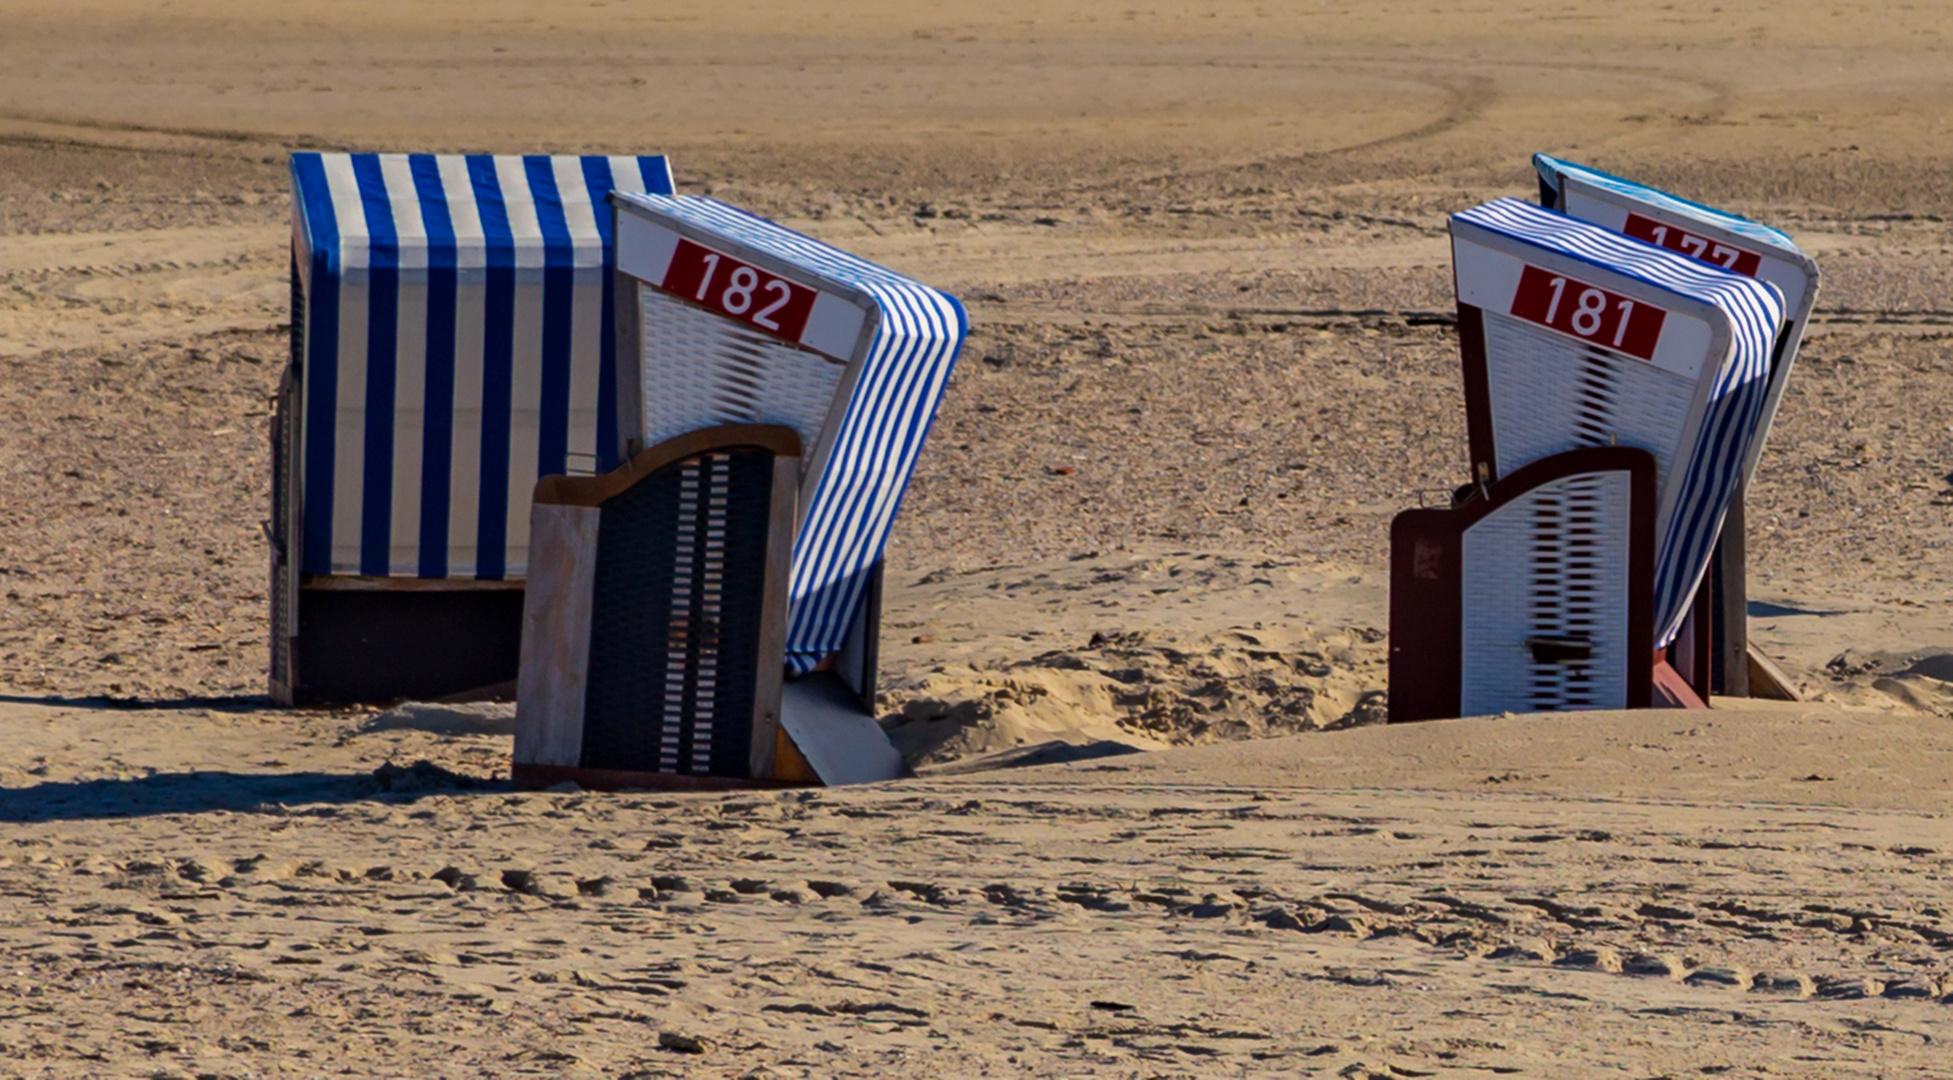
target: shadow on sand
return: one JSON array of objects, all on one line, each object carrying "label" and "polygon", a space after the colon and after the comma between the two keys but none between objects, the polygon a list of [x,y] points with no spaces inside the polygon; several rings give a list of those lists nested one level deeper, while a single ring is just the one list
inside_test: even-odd
[{"label": "shadow on sand", "polygon": [[246,712],[280,708],[270,697],[261,694],[208,697],[152,698],[94,697],[72,697],[49,695],[0,694],[0,706],[4,704],[103,711],[156,711],[209,710],[228,712]]},{"label": "shadow on sand", "polygon": [[1775,618],[1805,616],[1831,616],[1851,614],[1847,609],[1813,609],[1773,603],[1764,601],[1751,600],[1747,603],[1746,612],[1750,618]]},{"label": "shadow on sand", "polygon": [[1110,740],[1101,740],[1080,744],[1052,740],[1032,745],[1012,748],[937,765],[924,766],[916,771],[922,776],[952,776],[999,770],[1065,763],[1074,763],[1144,753],[1144,749]]},{"label": "shadow on sand", "polygon": [[423,761],[410,766],[386,765],[367,773],[242,773],[218,771],[155,774],[142,778],[47,782],[26,787],[0,788],[0,824],[147,816],[218,811],[251,812],[283,807],[342,804],[366,801],[404,802],[432,794],[508,792],[513,789],[506,780],[489,780],[457,774]]}]

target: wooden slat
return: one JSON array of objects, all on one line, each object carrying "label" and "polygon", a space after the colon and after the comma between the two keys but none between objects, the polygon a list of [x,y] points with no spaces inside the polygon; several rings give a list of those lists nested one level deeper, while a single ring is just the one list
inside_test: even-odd
[{"label": "wooden slat", "polygon": [[780,777],[775,763],[784,675],[784,659],[792,549],[795,528],[800,461],[797,456],[776,456],[773,465],[771,501],[768,517],[768,541],[765,574],[762,592],[749,775],[757,778]]},{"label": "wooden slat", "polygon": [[1732,697],[1750,697],[1752,690],[1748,663],[1746,541],[1746,485],[1741,485],[1734,494],[1727,512],[1712,566],[1721,594],[1721,636],[1713,642],[1717,664],[1723,676],[1722,694]]},{"label": "wooden slat", "polygon": [[534,488],[534,503],[595,507],[626,490],[667,465],[711,451],[750,446],[768,450],[778,457],[797,459],[802,451],[798,434],[790,427],[768,424],[728,424],[695,430],[666,440],[635,455],[617,469],[600,475],[580,477],[554,476],[541,479]]},{"label": "wooden slat", "polygon": [[1796,702],[1803,700],[1795,685],[1776,663],[1751,644],[1746,651],[1744,659],[1749,679],[1750,696],[1765,699]]},{"label": "wooden slat", "polygon": [[[643,377],[642,367],[643,345],[638,280],[620,270],[613,270],[613,320],[616,364],[617,424],[620,460],[629,460],[644,450]],[[600,212],[616,214],[614,207]]]},{"label": "wooden slat", "polygon": [[587,681],[599,511],[589,507],[547,505],[537,501],[532,507],[531,546],[528,590],[526,595],[517,696],[514,761],[523,765],[575,766],[580,764]]},{"label": "wooden slat", "polygon": [[774,755],[773,777],[777,782],[803,784],[819,784],[819,778],[782,726],[776,729],[776,743]]}]

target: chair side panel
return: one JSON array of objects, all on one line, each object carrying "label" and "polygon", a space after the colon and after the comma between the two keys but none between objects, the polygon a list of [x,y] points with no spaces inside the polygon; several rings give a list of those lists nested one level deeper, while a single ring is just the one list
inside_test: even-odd
[{"label": "chair side panel", "polygon": [[594,508],[539,504],[532,506],[532,565],[525,591],[522,651],[518,683],[514,760],[521,764],[576,765],[581,760],[593,596],[600,515]]}]

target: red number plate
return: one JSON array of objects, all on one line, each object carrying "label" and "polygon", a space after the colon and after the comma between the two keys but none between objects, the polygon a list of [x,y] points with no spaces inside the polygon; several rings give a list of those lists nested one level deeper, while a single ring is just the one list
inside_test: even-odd
[{"label": "red number plate", "polygon": [[1652,360],[1667,313],[1661,309],[1531,265],[1525,265],[1509,314],[1644,360]]},{"label": "red number plate", "polygon": [[818,295],[816,291],[789,281],[685,239],[680,238],[661,287],[672,294],[700,304],[723,315],[798,343]]},{"label": "red number plate", "polygon": [[1714,266],[1754,278],[1760,269],[1760,255],[1727,244],[1696,235],[1667,224],[1655,221],[1637,214],[1629,213],[1624,229],[1626,235],[1691,257]]}]

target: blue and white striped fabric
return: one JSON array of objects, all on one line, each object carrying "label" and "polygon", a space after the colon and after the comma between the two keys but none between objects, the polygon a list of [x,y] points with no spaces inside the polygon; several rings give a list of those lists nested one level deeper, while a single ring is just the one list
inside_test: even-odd
[{"label": "blue and white striped fabric", "polygon": [[295,265],[303,293],[300,571],[307,574],[497,579],[522,577],[526,567],[531,494],[539,476],[612,468],[617,453],[610,190],[672,192],[669,164],[659,156],[459,156],[301,153],[293,155]]},{"label": "blue and white striped fabric", "polygon": [[1536,152],[1533,162],[1543,184],[1557,192],[1563,175],[1575,176],[1596,187],[1615,191],[1632,199],[1668,209],[1678,214],[1707,221],[1766,246],[1798,251],[1797,245],[1787,234],[1763,224],[1589,167],[1557,159]]},{"label": "blue and white striped fabric", "polygon": [[1782,300],[1771,286],[1515,199],[1503,198],[1457,214],[1455,218],[1713,306],[1728,319],[1731,341],[1728,356],[1708,358],[1715,371],[1696,445],[1686,460],[1675,463],[1681,486],[1657,546],[1655,600],[1657,646],[1666,646],[1677,634],[1708,561],[1741,472],[1744,454],[1764,403],[1773,344],[1783,316]]},{"label": "blue and white striped fabric", "polygon": [[969,326],[965,310],[955,298],[811,238],[707,197],[643,195],[628,199],[867,293],[881,311],[878,326],[833,440],[829,458],[804,511],[793,554],[787,646],[788,667],[802,675],[843,646],[874,566],[881,559],[894,519]]}]

